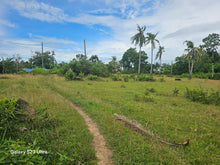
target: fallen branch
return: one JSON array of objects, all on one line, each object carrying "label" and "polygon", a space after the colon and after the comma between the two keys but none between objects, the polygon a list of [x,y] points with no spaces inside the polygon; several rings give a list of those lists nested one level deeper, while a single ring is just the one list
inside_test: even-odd
[{"label": "fallen branch", "polygon": [[185,142],[181,143],[175,143],[169,142],[153,135],[151,132],[146,130],[142,128],[141,124],[134,120],[127,119],[126,117],[121,115],[115,114],[114,115],[116,118],[116,120],[123,124],[127,127],[137,132],[142,134],[143,135],[147,135],[163,143],[174,146],[185,146],[189,145],[189,143],[190,139],[188,138]]}]

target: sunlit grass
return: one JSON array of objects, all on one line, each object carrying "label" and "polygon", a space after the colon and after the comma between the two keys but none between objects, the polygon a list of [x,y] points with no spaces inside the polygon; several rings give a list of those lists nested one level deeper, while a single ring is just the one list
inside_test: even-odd
[{"label": "sunlit grass", "polygon": [[[164,78],[166,82],[160,82],[158,77],[156,82],[140,82],[129,80],[129,82],[117,81],[113,81],[109,78],[103,78],[99,81],[66,81],[63,77],[55,76],[34,76],[30,75],[20,76],[13,76],[9,75],[10,79],[0,79],[0,90],[1,97],[12,97],[16,98],[20,97],[26,100],[35,107],[47,107],[50,112],[58,118],[65,121],[65,125],[57,132],[67,137],[63,139],[63,143],[59,148],[64,149],[69,145],[79,142],[83,146],[89,145],[89,149],[85,152],[78,148],[77,148],[82,158],[86,154],[91,156],[86,158],[90,159],[94,157],[94,153],[91,148],[91,137],[82,118],[71,108],[68,102],[55,93],[61,93],[65,98],[82,107],[85,112],[94,120],[96,121],[101,131],[106,138],[107,144],[113,151],[113,157],[116,164],[217,164],[220,160],[219,156],[220,150],[220,127],[219,123],[220,119],[220,106],[208,105],[192,102],[185,98],[186,87],[193,89],[203,88],[205,90],[211,90],[220,91],[220,82],[216,80],[212,80],[194,79],[190,80],[183,78],[182,81],[175,81],[174,78]],[[186,147],[178,147],[168,146],[150,138],[139,134],[114,121],[114,112],[138,121],[146,129],[151,131],[154,135],[171,142],[182,142],[190,137],[190,145]],[[147,88],[155,88],[155,93],[148,94],[153,98],[154,102],[135,101],[135,95],[144,95]],[[178,95],[173,95],[174,89],[178,89]],[[77,133],[73,135],[70,130],[75,130]],[[70,148],[65,151],[70,153]]]},{"label": "sunlit grass", "polygon": [[[0,79],[0,98],[14,98],[16,99],[21,98],[27,101],[32,106],[36,109],[47,109],[51,116],[61,121],[63,121],[61,125],[57,126],[55,134],[60,138],[55,140],[51,139],[51,143],[47,145],[54,149],[53,150],[55,155],[59,156],[59,154],[67,156],[74,160],[72,163],[76,163],[95,164],[96,161],[94,148],[92,146],[92,136],[89,131],[83,119],[71,105],[69,101],[60,96],[56,93],[46,86],[41,84],[47,83],[44,81],[45,77],[44,76],[20,75],[16,76],[12,75],[6,75],[11,78],[7,79]],[[42,149],[47,150],[47,147]]]},{"label": "sunlit grass", "polygon": [[[90,85],[88,81],[80,82],[75,81],[71,82],[63,81],[61,77],[56,83],[53,83],[55,90],[63,94],[72,101],[78,104],[97,122],[107,139],[109,145],[114,151],[114,157],[119,164],[125,163],[130,164],[134,163],[141,164],[153,162],[172,164],[183,164],[198,163],[202,164],[218,162],[219,158],[215,156],[219,151],[219,141],[220,135],[218,122],[220,117],[219,106],[201,104],[188,101],[184,96],[187,87],[191,89],[200,87],[208,90],[213,89],[218,92],[220,85],[217,81],[194,79],[190,81],[187,79],[177,82],[170,78],[165,78],[166,82],[136,82],[132,81],[126,82],[114,82],[108,79],[100,82],[91,82]],[[155,135],[172,142],[182,142],[190,137],[190,146],[183,148],[170,147],[153,140],[148,137],[144,137],[125,128],[114,121],[113,113],[121,114],[131,119],[134,119],[141,123],[144,127],[154,133]],[[134,94],[144,94],[146,88],[154,88],[156,92],[151,94],[155,101],[153,102],[138,102],[134,100]],[[179,94],[173,97],[173,91],[175,88],[179,90]],[[121,87],[122,83],[125,87]]]}]

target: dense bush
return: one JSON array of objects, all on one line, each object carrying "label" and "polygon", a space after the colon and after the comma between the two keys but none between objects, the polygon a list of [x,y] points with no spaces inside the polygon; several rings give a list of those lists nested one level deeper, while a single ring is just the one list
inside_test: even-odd
[{"label": "dense bush", "polygon": [[125,75],[127,76],[122,77],[124,78],[124,82],[128,82],[129,80],[129,76]]},{"label": "dense bush", "polygon": [[33,75],[38,75],[36,74],[45,75],[49,74],[49,70],[40,68],[34,68],[32,72]]},{"label": "dense bush", "polygon": [[155,81],[157,80],[153,78],[153,76],[146,77],[148,76],[144,75],[139,75],[137,79],[140,81]]},{"label": "dense bush", "polygon": [[113,74],[111,77],[113,81],[121,81],[123,79],[121,79],[119,74]]},{"label": "dense bush", "polygon": [[27,74],[28,72],[24,70],[20,70],[19,72],[18,70],[18,74]]},{"label": "dense bush", "polygon": [[192,101],[196,102],[200,102],[204,104],[213,104],[220,105],[220,92],[211,91],[205,90],[207,91],[203,91],[203,89],[199,88],[201,89],[195,89],[191,90],[187,88],[186,89],[186,98],[187,98]]},{"label": "dense bush", "polygon": [[68,80],[74,80],[76,78],[76,74],[70,69],[65,73],[65,78]]},{"label": "dense bush", "polygon": [[91,74],[87,76],[88,81],[89,80],[93,80],[92,81],[98,80],[98,76],[96,75],[91,75]]}]

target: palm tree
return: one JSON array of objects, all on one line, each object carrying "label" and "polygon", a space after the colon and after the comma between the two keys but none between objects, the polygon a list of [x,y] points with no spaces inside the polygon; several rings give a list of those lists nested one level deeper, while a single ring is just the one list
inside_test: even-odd
[{"label": "palm tree", "polygon": [[137,33],[133,36],[131,37],[131,41],[133,45],[134,43],[136,47],[137,44],[139,47],[139,59],[138,70],[138,74],[140,74],[140,70],[141,58],[141,49],[145,43],[145,39],[144,32],[146,30],[146,26],[140,27],[138,24],[137,27],[138,33]]},{"label": "palm tree", "polygon": [[186,43],[187,47],[185,50],[187,52],[188,52],[185,56],[184,60],[188,60],[189,64],[189,79],[193,78],[192,77],[192,75],[194,63],[195,59],[196,60],[200,61],[201,59],[201,57],[204,53],[202,49],[203,48],[195,47],[193,42],[191,41],[186,40],[186,41],[183,42]]},{"label": "palm tree", "polygon": [[146,39],[145,44],[146,42],[146,45],[150,43],[151,43],[151,68],[150,73],[152,76],[152,70],[153,56],[153,49],[155,49],[155,40],[159,45],[159,40],[156,39],[156,37],[158,33],[154,34],[150,33],[147,33],[147,35],[145,39]]},{"label": "palm tree", "polygon": [[165,51],[163,46],[159,46],[158,52],[157,52],[155,60],[158,59],[160,60],[160,66],[159,71],[159,75],[161,75],[161,65],[162,53]]}]

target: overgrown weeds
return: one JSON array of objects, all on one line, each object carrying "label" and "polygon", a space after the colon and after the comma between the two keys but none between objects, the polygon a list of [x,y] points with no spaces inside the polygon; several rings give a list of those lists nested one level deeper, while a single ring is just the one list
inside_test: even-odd
[{"label": "overgrown weeds", "polygon": [[220,93],[218,90],[217,92],[213,90],[209,91],[208,90],[204,91],[202,88],[198,89],[194,89],[190,90],[191,89],[186,88],[186,98],[194,102],[200,102],[204,104],[211,104],[220,105]]}]

